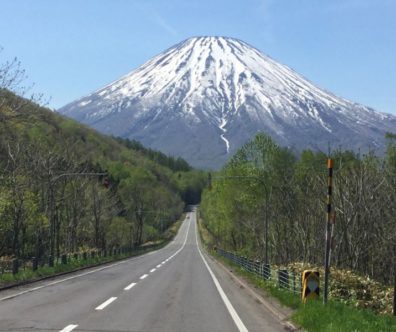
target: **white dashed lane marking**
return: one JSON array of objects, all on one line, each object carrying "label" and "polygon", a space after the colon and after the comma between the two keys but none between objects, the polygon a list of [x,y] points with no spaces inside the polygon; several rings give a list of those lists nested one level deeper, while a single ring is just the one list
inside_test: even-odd
[{"label": "white dashed lane marking", "polygon": [[136,285],[136,283],[133,283],[129,284],[126,288],[125,286],[124,290],[129,290]]},{"label": "white dashed lane marking", "polygon": [[97,310],[102,310],[117,299],[117,297],[112,297],[110,298],[106,301],[94,309]]},{"label": "white dashed lane marking", "polygon": [[76,328],[77,327],[79,326],[77,325],[71,324],[67,326],[63,329],[61,330],[59,331],[61,332],[69,332]]}]

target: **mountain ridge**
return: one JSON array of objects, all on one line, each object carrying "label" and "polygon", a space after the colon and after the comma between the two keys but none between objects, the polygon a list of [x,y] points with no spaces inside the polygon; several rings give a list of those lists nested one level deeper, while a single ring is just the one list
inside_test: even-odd
[{"label": "mountain ridge", "polygon": [[70,116],[105,133],[137,140],[148,146],[185,159],[195,167],[218,168],[241,146],[259,132],[265,132],[278,143],[297,151],[307,148],[318,150],[326,149],[329,142],[334,146],[342,146],[349,149],[377,149],[381,152],[384,147],[384,134],[389,131],[396,131],[396,117],[350,101],[317,87],[292,69],[278,62],[241,40],[227,37],[192,37],[169,48],[126,75],[89,95],[67,105],[59,110],[63,114]]}]

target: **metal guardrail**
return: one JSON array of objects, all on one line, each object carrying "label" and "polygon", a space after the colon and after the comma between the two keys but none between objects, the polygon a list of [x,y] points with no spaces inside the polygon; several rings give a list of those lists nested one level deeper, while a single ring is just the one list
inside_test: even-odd
[{"label": "metal guardrail", "polygon": [[297,294],[301,294],[302,288],[301,275],[289,270],[283,269],[273,269],[270,264],[266,264],[262,262],[249,259],[246,257],[237,255],[231,252],[226,251],[220,248],[217,248],[216,251],[219,255],[227,259],[236,265],[240,267],[246,271],[256,275],[262,279],[272,283],[280,288],[285,289]]},{"label": "metal guardrail", "polygon": [[132,256],[148,250],[161,247],[163,243],[153,244],[132,248],[127,247],[113,248],[109,248],[105,250],[92,250],[75,253],[63,254],[58,257],[44,256],[39,259],[34,257],[26,259],[18,259],[16,258],[4,260],[0,259],[0,277],[5,274],[16,274],[20,272],[30,270],[34,271],[41,267],[51,267],[59,265],[66,265],[78,261],[100,261],[104,258],[116,258]]}]

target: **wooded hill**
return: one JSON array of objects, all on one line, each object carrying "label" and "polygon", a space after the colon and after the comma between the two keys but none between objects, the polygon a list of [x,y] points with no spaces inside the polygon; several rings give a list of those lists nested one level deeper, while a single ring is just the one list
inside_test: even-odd
[{"label": "wooded hill", "polygon": [[[192,170],[186,162],[147,149],[108,137],[18,96],[6,89],[0,89],[0,256],[10,256],[19,258],[56,256],[85,249],[127,246],[139,246],[145,242],[159,240],[167,228],[181,215],[185,204],[196,203],[200,200],[200,191],[205,182],[203,173]],[[161,156],[161,163],[156,162],[153,156]]]},{"label": "wooded hill", "polygon": [[[327,182],[327,155],[319,152],[304,151],[297,159],[289,150],[279,147],[267,136],[260,134],[240,149],[220,172],[213,174],[212,190],[204,192],[201,208],[206,226],[215,238],[218,247],[239,253],[248,257],[280,266],[297,262],[307,263],[317,266],[323,266],[325,237]],[[335,213],[335,224],[333,250],[331,258],[332,265],[349,270],[353,270],[387,284],[393,284],[396,266],[396,136],[389,133],[387,154],[382,158],[372,153],[361,155],[348,151],[334,151],[331,156],[334,160],[333,191],[333,205]]]}]

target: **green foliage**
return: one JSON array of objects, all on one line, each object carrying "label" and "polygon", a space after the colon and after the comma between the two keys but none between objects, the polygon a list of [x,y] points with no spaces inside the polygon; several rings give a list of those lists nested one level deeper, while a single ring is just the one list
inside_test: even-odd
[{"label": "green foliage", "polygon": [[[327,156],[321,152],[303,151],[298,159],[287,149],[279,147],[267,136],[260,134],[241,148],[224,168],[213,175],[212,190],[204,190],[201,209],[206,228],[213,237],[214,244],[224,249],[280,266],[298,262],[319,266],[323,265],[323,254],[325,239],[327,181],[328,171],[326,166]],[[372,152],[362,155],[347,151],[335,150],[331,156],[334,160],[332,199],[332,204],[336,217],[333,238],[332,265],[347,270],[351,270],[387,285],[393,283],[395,271],[396,243],[396,230],[394,218],[396,211],[395,203],[396,197],[396,146],[394,136],[389,136],[388,150],[385,158],[380,158]],[[391,299],[386,297],[387,304],[376,307],[372,302],[369,307],[383,313],[389,312]],[[367,302],[358,302],[359,307],[365,307]]]},{"label": "green foliage", "polygon": [[133,226],[132,224],[127,222],[127,220],[123,217],[114,217],[112,220],[107,234],[108,238],[108,243],[110,247],[120,247],[130,245],[131,242],[128,235],[132,233],[131,229]]},{"label": "green foliage", "polygon": [[207,183],[207,175],[205,172],[196,170],[191,170],[186,172],[181,172],[179,171],[173,174],[173,179],[176,184],[179,189],[180,187],[180,193],[183,200],[187,205],[195,205],[200,203],[202,190],[206,187]]},{"label": "green foliage", "polygon": [[396,173],[396,134],[394,134],[388,133],[386,137],[387,139],[388,144],[387,149],[387,157],[386,161],[388,166],[392,173],[393,178],[394,177]]},{"label": "green foliage", "polygon": [[362,310],[356,309],[336,301],[330,301],[326,307],[317,302],[310,302],[303,306],[302,305],[292,317],[293,321],[302,326],[308,331],[344,332],[355,331],[369,332],[374,331],[396,331],[396,318],[389,316],[379,316],[367,310]]},{"label": "green foliage", "polygon": [[[34,256],[39,258],[49,255],[58,256],[62,253],[84,249],[140,245],[144,242],[160,240],[164,232],[182,213],[184,206],[181,196],[185,199],[190,191],[199,196],[201,186],[194,172],[186,162],[143,147],[138,143],[104,136],[72,120],[40,107],[2,89],[0,99],[0,256],[27,258]],[[193,179],[189,180],[189,173]]]},{"label": "green foliage", "polygon": [[191,166],[183,159],[179,157],[177,158],[170,156],[168,156],[161,152],[153,150],[149,148],[144,147],[141,143],[135,140],[131,140],[119,137],[115,137],[116,140],[130,149],[142,152],[144,156],[146,156],[157,163],[170,169],[175,172],[187,172],[192,170]]},{"label": "green foliage", "polygon": [[232,266],[234,272],[248,279],[256,287],[261,289],[277,299],[283,305],[294,309],[294,313],[291,316],[291,320],[306,331],[310,331],[314,332],[319,331],[337,332],[362,331],[396,331],[396,318],[389,315],[384,316],[380,316],[369,310],[355,308],[345,303],[335,300],[330,300],[326,306],[323,305],[321,299],[317,301],[308,301],[305,305],[301,301],[300,295],[292,293],[289,291],[276,287],[274,283],[265,281],[257,276],[244,270],[221,257],[217,255],[217,259],[228,265]]}]

